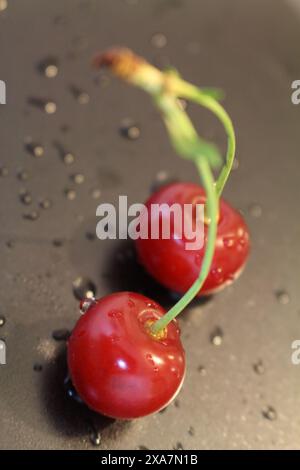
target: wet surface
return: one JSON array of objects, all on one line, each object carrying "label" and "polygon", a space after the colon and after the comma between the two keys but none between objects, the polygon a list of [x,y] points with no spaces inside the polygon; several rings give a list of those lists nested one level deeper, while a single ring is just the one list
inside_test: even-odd
[{"label": "wet surface", "polygon": [[[7,105],[0,107],[0,199],[0,247],[1,267],[0,338],[7,342],[7,366],[0,366],[0,448],[120,449],[299,448],[300,366],[291,365],[292,341],[300,338],[299,251],[299,130],[300,108],[291,104],[291,82],[300,78],[299,50],[300,28],[300,10],[295,8],[296,2],[265,0],[204,0],[128,0],[102,1],[64,0],[15,2],[8,0],[0,7],[0,78],[7,83]],[[95,52],[116,43],[128,45],[158,65],[174,64],[187,79],[201,85],[222,87],[227,93],[225,103],[236,125],[238,142],[238,163],[225,192],[226,198],[244,214],[252,234],[252,254],[245,271],[236,283],[214,297],[193,303],[181,318],[182,337],[187,353],[188,370],[184,387],[177,400],[161,413],[132,422],[118,422],[96,415],[68,395],[64,382],[67,374],[65,359],[66,340],[80,313],[77,299],[89,292],[101,296],[123,288],[143,292],[168,307],[177,299],[150,279],[138,265],[131,242],[101,241],[95,238],[96,208],[101,201],[115,203],[119,195],[127,194],[130,202],[143,202],[154,187],[168,180],[198,180],[192,166],[174,155],[161,122],[146,95],[90,68],[91,58]],[[225,148],[225,139],[221,128],[209,114],[190,105],[188,109],[202,133]]]}]

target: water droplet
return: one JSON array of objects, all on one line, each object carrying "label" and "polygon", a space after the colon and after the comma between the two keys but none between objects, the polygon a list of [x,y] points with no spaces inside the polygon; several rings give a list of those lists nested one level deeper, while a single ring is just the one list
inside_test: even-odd
[{"label": "water droplet", "polygon": [[168,178],[168,172],[164,170],[159,171],[156,175],[156,181],[162,182],[167,180]]},{"label": "water droplet", "polygon": [[63,161],[65,165],[69,165],[73,164],[75,160],[75,156],[72,153],[68,152],[64,154],[62,158],[63,158]]},{"label": "water droplet", "polygon": [[55,240],[54,238],[52,242],[53,246],[58,247],[62,247],[64,243],[62,239],[60,239],[56,238]]},{"label": "water droplet", "polygon": [[33,366],[33,370],[36,372],[41,372],[43,368],[43,366],[39,363],[35,363]]},{"label": "water droplet", "polygon": [[26,205],[30,205],[32,203],[32,199],[31,195],[28,191],[24,190],[21,190],[20,195],[20,200],[22,203]]},{"label": "water droplet", "polygon": [[45,77],[48,78],[54,78],[57,76],[58,72],[58,60],[54,57],[47,57],[47,58],[38,63],[37,66],[38,71]]},{"label": "water droplet", "polygon": [[73,399],[78,403],[82,404],[83,402],[79,396],[68,374],[64,381],[64,387],[66,391],[68,396]]},{"label": "water droplet", "polygon": [[207,372],[205,367],[201,365],[197,367],[199,368],[197,369],[201,376],[206,376]]},{"label": "water droplet", "polygon": [[88,231],[87,231],[85,235],[87,240],[92,241],[96,239],[96,234],[92,232]]},{"label": "water droplet", "polygon": [[253,369],[256,374],[260,375],[264,374],[265,370],[264,364],[263,364],[262,360],[258,360],[257,362],[253,364]]},{"label": "water droplet", "polygon": [[123,312],[119,310],[110,310],[112,311],[108,312],[108,316],[112,318],[118,319],[123,318]]},{"label": "water droplet", "polygon": [[37,158],[42,157],[44,154],[44,149],[42,145],[38,143],[31,143],[33,142],[26,144],[26,150],[32,155]]},{"label": "water droplet", "polygon": [[193,426],[190,426],[188,431],[189,435],[194,436],[195,434],[195,430]]},{"label": "water droplet", "polygon": [[60,126],[60,130],[62,133],[66,133],[70,131],[70,126],[68,124],[64,124]]},{"label": "water droplet", "polygon": [[79,185],[83,183],[85,180],[85,179],[84,175],[80,173],[77,173],[72,175],[72,179],[74,183]]},{"label": "water droplet", "polygon": [[96,199],[100,198],[101,194],[101,190],[98,188],[94,188],[93,190],[92,188],[91,194],[92,198]]},{"label": "water droplet", "polygon": [[140,136],[140,129],[137,124],[128,119],[123,120],[120,130],[121,134],[121,135],[125,137],[130,140],[137,140]]},{"label": "water droplet", "polygon": [[234,238],[230,237],[224,237],[223,239],[223,243],[226,248],[231,248],[235,245],[235,241]]},{"label": "water droplet", "polygon": [[167,405],[166,407],[165,407],[158,412],[161,414],[163,414],[167,411],[168,407]]},{"label": "water droplet", "polygon": [[74,189],[66,188],[64,192],[67,199],[71,201],[75,199],[76,197],[76,191]]},{"label": "water droplet", "polygon": [[155,367],[156,365],[154,360],[152,354],[148,353],[146,354],[146,358],[149,363],[153,368],[153,366]]},{"label": "water droplet", "polygon": [[8,6],[8,1],[6,0],[0,0],[0,12],[5,11]]},{"label": "water droplet", "polygon": [[289,303],[290,302],[290,298],[289,294],[285,291],[283,290],[279,290],[278,292],[277,290],[275,294],[278,301],[280,303],[283,305],[285,305]]},{"label": "water droplet", "polygon": [[23,218],[27,220],[34,221],[38,219],[39,217],[39,213],[36,211],[34,210],[28,213],[24,213],[23,215]]},{"label": "water droplet", "polygon": [[249,206],[249,212],[251,216],[258,218],[262,215],[262,209],[260,205],[255,203]]},{"label": "water droplet", "polygon": [[64,25],[67,24],[67,21],[65,16],[61,15],[58,15],[53,18],[53,23],[58,26]]},{"label": "water droplet", "polygon": [[184,450],[183,446],[181,442],[177,442],[176,446],[172,449],[176,450]]},{"label": "water droplet", "polygon": [[223,269],[220,267],[216,267],[218,268],[213,268],[211,272],[211,273],[217,282],[222,282],[224,276],[223,275]]},{"label": "water droplet", "polygon": [[195,263],[197,266],[201,266],[202,264],[203,256],[201,254],[197,253],[195,256]]},{"label": "water droplet", "polygon": [[94,304],[96,303],[95,297],[91,297],[81,300],[79,307],[81,315],[82,314],[86,313],[89,308]]},{"label": "water droplet", "polygon": [[52,201],[48,199],[44,199],[40,201],[40,207],[45,210],[50,208],[52,205]]},{"label": "water droplet", "polygon": [[4,166],[3,166],[1,167],[0,168],[0,177],[6,177],[9,173],[8,168]]},{"label": "water droplet", "polygon": [[157,33],[153,35],[151,39],[151,44],[155,47],[160,49],[166,46],[167,44],[167,40],[166,36],[162,33]]},{"label": "water droplet", "polygon": [[233,162],[232,169],[233,170],[235,171],[236,170],[239,168],[240,164],[239,160],[236,158],[235,158]]},{"label": "water droplet", "polygon": [[120,341],[121,337],[120,339],[120,336],[115,335],[111,335],[110,338],[110,339],[112,343],[116,343]]},{"label": "water droplet", "polygon": [[71,92],[79,104],[84,105],[88,104],[90,100],[90,97],[87,92],[84,91],[80,89],[75,86],[71,86],[70,89]]},{"label": "water droplet", "polygon": [[96,287],[94,283],[88,278],[80,276],[73,281],[73,292],[75,297],[79,300],[83,300],[87,298],[92,300],[95,296],[96,292]]},{"label": "water droplet", "polygon": [[220,346],[221,345],[223,341],[223,337],[224,335],[223,331],[220,327],[216,327],[213,331],[210,336],[210,341],[213,345],[218,346]]},{"label": "water droplet", "polygon": [[130,308],[134,308],[135,306],[135,302],[131,299],[128,300],[128,305]]},{"label": "water droplet", "polygon": [[54,114],[56,112],[57,108],[57,106],[55,102],[51,101],[46,101],[44,105],[44,109],[47,114]]},{"label": "water droplet", "polygon": [[147,301],[146,304],[147,308],[154,309],[158,308],[157,307],[157,304],[156,303],[151,301]]},{"label": "water droplet", "polygon": [[3,327],[6,321],[6,318],[4,316],[0,316],[0,327]]},{"label": "water droplet", "polygon": [[28,172],[24,170],[20,170],[17,172],[17,176],[20,181],[24,181],[28,180],[29,176]]},{"label": "water droplet", "polygon": [[266,408],[262,410],[262,416],[267,419],[271,421],[275,421],[277,418],[277,413],[275,409],[271,406],[267,406]]},{"label": "water droplet", "polygon": [[59,329],[54,331],[53,330],[52,335],[53,339],[57,341],[67,341],[71,333],[70,332],[68,329]]},{"label": "water droplet", "polygon": [[99,447],[101,443],[101,434],[99,432],[95,431],[93,431],[90,435],[90,441],[92,444],[93,445]]}]

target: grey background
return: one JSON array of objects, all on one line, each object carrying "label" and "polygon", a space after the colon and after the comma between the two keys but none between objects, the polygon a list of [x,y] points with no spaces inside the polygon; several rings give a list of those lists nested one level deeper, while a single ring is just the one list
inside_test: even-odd
[{"label": "grey background", "polygon": [[[300,78],[299,48],[300,40],[300,18],[297,3],[275,0],[152,0],[145,1],[8,0],[8,8],[0,14],[0,78],[7,83],[7,105],[0,107],[0,166],[5,166],[10,174],[0,179],[0,229],[1,291],[0,314],[6,316],[6,324],[0,328],[0,336],[7,344],[7,365],[0,368],[0,448],[108,449],[161,448],[207,449],[300,448],[300,368],[291,364],[291,342],[300,338],[299,273],[299,186],[300,108],[291,104],[291,82]],[[87,276],[96,284],[98,297],[119,289],[141,290],[167,306],[175,300],[147,277],[137,265],[129,243],[89,241],[84,234],[95,229],[95,210],[100,201],[115,202],[119,194],[128,194],[130,202],[140,202],[146,199],[158,175],[197,181],[193,166],[174,155],[161,122],[146,95],[113,79],[108,79],[89,68],[92,54],[113,44],[127,45],[158,65],[174,64],[188,80],[204,86],[219,86],[226,90],[226,106],[236,124],[239,168],[233,172],[224,196],[244,213],[252,234],[252,253],[244,274],[234,285],[207,302],[196,302],[180,317],[188,365],[185,385],[177,400],[165,412],[129,423],[118,423],[95,415],[67,397],[63,385],[65,373],[64,343],[53,340],[51,332],[62,327],[71,329],[79,316],[78,303],[72,292],[72,282],[79,276]],[[190,105],[189,110],[202,134],[217,141],[224,150],[225,140],[221,126],[207,113]],[[59,61],[59,75],[53,79],[42,77],[36,64],[53,55]],[[132,118],[141,128],[140,138],[133,142],[121,136],[119,130],[123,118]],[[57,102],[57,113],[49,115],[27,102],[30,97],[49,98]],[[45,146],[45,156],[35,159],[24,147],[24,139],[29,137]],[[56,140],[77,157],[73,166],[65,166],[55,145]],[[69,90],[74,85],[90,95],[90,102],[82,106]],[[217,326],[223,330],[223,342],[218,348],[211,343],[210,336]],[[153,45],[152,36],[159,31],[167,37],[167,45],[160,49]],[[20,203],[19,192],[23,189],[30,191],[33,201],[28,207]],[[84,173],[85,181],[80,187],[73,184],[69,177],[75,172]],[[23,213],[37,209],[41,215],[37,221],[24,220]],[[38,207],[39,199],[50,198],[54,205],[46,211]],[[72,202],[65,197],[64,189],[75,187],[77,196]],[[265,419],[264,414],[269,405],[276,410],[276,420]],[[16,173],[22,168],[29,173],[29,181],[19,181]],[[101,434],[100,447],[94,447],[92,443],[95,430]],[[94,187],[102,190],[100,200],[90,196]],[[263,360],[262,375],[255,372],[253,365]],[[63,246],[53,246],[53,239],[63,239]],[[43,365],[40,372],[32,370],[35,363]],[[262,211],[260,215],[253,204],[258,204]]]}]

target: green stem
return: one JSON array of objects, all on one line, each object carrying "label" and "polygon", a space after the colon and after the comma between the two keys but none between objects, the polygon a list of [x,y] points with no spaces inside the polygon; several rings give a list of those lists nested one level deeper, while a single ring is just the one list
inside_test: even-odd
[{"label": "green stem", "polygon": [[210,110],[214,114],[216,115],[223,125],[224,128],[227,135],[227,150],[225,163],[216,182],[216,189],[218,197],[220,197],[222,193],[227,180],[231,171],[235,155],[236,147],[236,140],[234,128],[231,119],[223,107],[213,98],[207,95],[195,86],[185,87],[184,99],[185,97],[197,103]]},{"label": "green stem", "polygon": [[199,156],[194,160],[202,180],[206,193],[207,214],[210,220],[208,231],[206,247],[201,269],[199,276],[193,284],[181,299],[162,317],[152,325],[152,332],[155,334],[162,330],[190,303],[200,290],[209,272],[214,253],[217,229],[218,203],[218,198],[212,173],[207,159],[201,156]]}]

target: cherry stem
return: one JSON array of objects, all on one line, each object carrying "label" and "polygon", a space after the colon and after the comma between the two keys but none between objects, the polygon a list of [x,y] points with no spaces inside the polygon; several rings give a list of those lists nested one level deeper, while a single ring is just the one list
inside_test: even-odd
[{"label": "cherry stem", "polygon": [[202,92],[197,87],[193,87],[192,92],[188,92],[185,97],[195,102],[210,110],[214,114],[215,114],[222,124],[224,128],[227,135],[227,147],[226,158],[225,163],[220,173],[216,182],[216,189],[218,197],[220,197],[222,193],[232,168],[235,156],[236,148],[236,140],[234,128],[231,119],[228,114],[222,106],[216,100]]},{"label": "cherry stem", "polygon": [[[119,48],[109,50],[105,53],[95,58],[94,63],[97,67],[103,65],[109,66],[116,75],[130,83],[141,88],[150,94],[161,113],[174,148],[179,155],[194,162],[201,178],[206,194],[206,215],[209,221],[205,251],[199,275],[195,282],[177,303],[162,317],[151,325],[152,334],[156,334],[167,326],[192,300],[199,292],[209,272],[213,257],[215,248],[218,220],[219,199],[231,170],[234,158],[236,145],[234,129],[230,118],[224,109],[217,100],[221,98],[220,90],[199,88],[183,80],[175,70],[171,70],[163,72],[154,67],[128,49]],[[225,163],[215,183],[211,169],[218,167],[222,160],[219,150],[211,143],[200,137],[188,116],[179,104],[178,98],[186,98],[199,104],[210,110],[221,122],[227,135],[228,143]]]},{"label": "cherry stem", "polygon": [[208,228],[208,234],[206,248],[199,276],[193,284],[180,300],[162,317],[153,324],[151,328],[152,332],[155,334],[162,330],[173,320],[177,317],[186,306],[190,303],[200,290],[209,272],[214,253],[217,229],[218,203],[218,198],[214,181],[210,167],[206,159],[199,155],[194,161],[197,167],[203,183],[206,193],[207,214],[210,220]]}]

